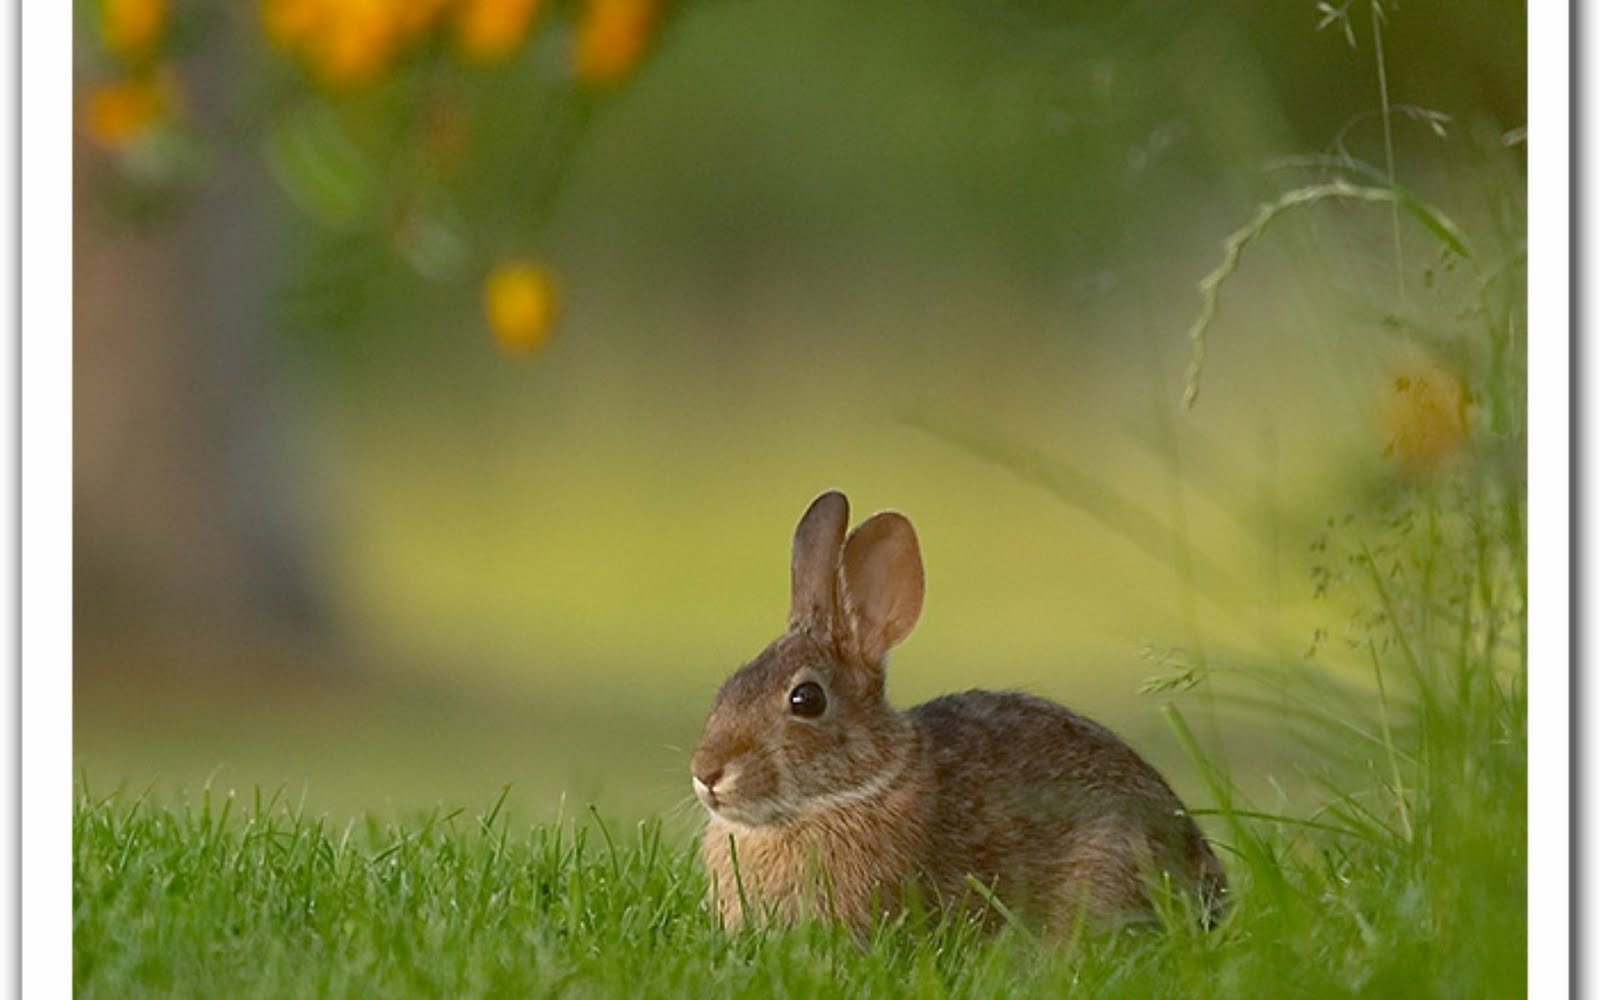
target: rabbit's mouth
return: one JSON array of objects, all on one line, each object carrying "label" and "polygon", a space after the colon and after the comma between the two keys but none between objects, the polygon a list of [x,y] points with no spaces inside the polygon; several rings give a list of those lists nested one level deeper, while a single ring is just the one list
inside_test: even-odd
[{"label": "rabbit's mouth", "polygon": [[708,785],[696,775],[693,780],[695,794],[710,815],[719,821],[740,827],[751,828],[765,826],[781,821],[787,815],[778,803],[765,800],[748,800],[734,795],[731,787],[725,788],[726,782]]},{"label": "rabbit's mouth", "polygon": [[698,775],[692,775],[694,794],[710,814],[720,819],[744,825],[756,825],[752,816],[746,815],[751,812],[748,803],[741,801],[735,793],[734,782],[729,778],[707,780]]}]

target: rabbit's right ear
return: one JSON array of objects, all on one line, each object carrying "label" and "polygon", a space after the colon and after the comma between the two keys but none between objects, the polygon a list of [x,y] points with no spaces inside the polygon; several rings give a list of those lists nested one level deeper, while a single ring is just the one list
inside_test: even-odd
[{"label": "rabbit's right ear", "polygon": [[875,666],[881,664],[889,649],[909,636],[921,614],[924,598],[924,574],[917,537],[910,521],[898,512],[886,511],[874,515],[855,529],[844,546],[841,562],[842,594],[848,638],[861,662]]},{"label": "rabbit's right ear", "polygon": [[816,498],[802,517],[796,529],[792,548],[790,630],[805,630],[822,636],[832,630],[838,607],[837,579],[849,513],[847,497],[837,491],[828,491]]}]

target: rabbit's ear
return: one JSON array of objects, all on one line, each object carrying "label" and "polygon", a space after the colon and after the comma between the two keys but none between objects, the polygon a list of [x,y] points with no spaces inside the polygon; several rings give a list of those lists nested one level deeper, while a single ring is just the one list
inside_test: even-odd
[{"label": "rabbit's ear", "polygon": [[837,615],[838,601],[836,590],[839,564],[849,513],[848,501],[842,493],[829,490],[814,500],[800,520],[794,536],[791,567],[791,608],[788,627],[792,630],[803,629],[826,635],[832,628]]},{"label": "rabbit's ear", "polygon": [[909,519],[893,511],[878,513],[857,527],[845,543],[841,568],[842,584],[849,634],[863,663],[880,664],[888,650],[909,636],[920,615],[924,597],[924,576],[917,538]]}]

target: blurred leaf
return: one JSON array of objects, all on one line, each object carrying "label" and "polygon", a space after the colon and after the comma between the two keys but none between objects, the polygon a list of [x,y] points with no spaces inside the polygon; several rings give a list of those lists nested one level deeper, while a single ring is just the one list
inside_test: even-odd
[{"label": "blurred leaf", "polygon": [[378,181],[376,169],[327,104],[317,100],[289,112],[270,123],[264,138],[264,153],[274,178],[301,209],[319,223],[337,228],[348,228],[360,222],[373,208]]}]

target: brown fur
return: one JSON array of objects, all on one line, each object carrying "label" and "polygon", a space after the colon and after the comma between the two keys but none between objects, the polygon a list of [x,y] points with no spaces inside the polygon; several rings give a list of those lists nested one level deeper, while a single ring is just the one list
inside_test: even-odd
[{"label": "brown fur", "polygon": [[[698,793],[711,811],[703,848],[714,905],[729,928],[769,909],[784,921],[821,915],[863,930],[879,912],[894,912],[908,890],[938,904],[996,914],[986,895],[1032,922],[1064,932],[1081,916],[1101,924],[1150,914],[1150,885],[1165,880],[1195,899],[1202,919],[1220,917],[1227,888],[1222,868],[1184,808],[1158,773],[1110,731],[1048,700],[1012,692],[973,691],[938,698],[901,714],[884,697],[884,654],[915,626],[923,598],[922,565],[911,523],[896,513],[877,514],[844,539],[848,507],[842,495],[828,492],[812,504],[795,532],[790,630],[723,684],[691,763]],[[790,694],[806,683],[818,685],[826,696],[826,711],[812,719],[790,709]]]}]

